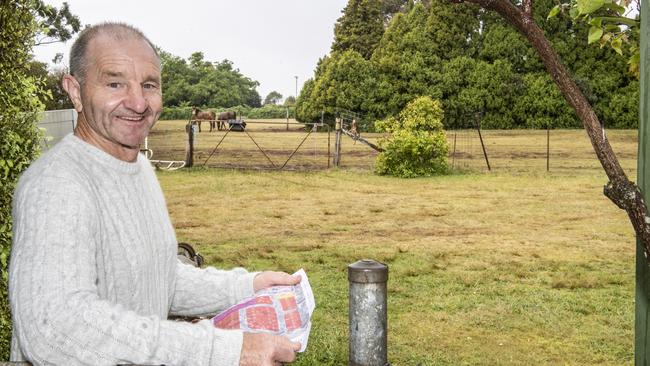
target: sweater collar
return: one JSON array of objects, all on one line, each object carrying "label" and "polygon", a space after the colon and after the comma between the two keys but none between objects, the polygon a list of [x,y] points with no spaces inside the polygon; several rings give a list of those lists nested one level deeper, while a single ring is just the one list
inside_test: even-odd
[{"label": "sweater collar", "polygon": [[88,143],[71,133],[64,137],[64,141],[72,145],[76,149],[83,153],[83,155],[90,157],[94,162],[99,164],[104,167],[111,169],[119,173],[128,174],[137,174],[140,170],[142,155],[138,154],[136,162],[126,162],[116,158],[95,146]]}]

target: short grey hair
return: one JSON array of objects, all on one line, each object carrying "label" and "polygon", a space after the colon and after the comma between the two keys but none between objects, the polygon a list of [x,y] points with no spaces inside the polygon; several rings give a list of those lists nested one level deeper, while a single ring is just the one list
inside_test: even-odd
[{"label": "short grey hair", "polygon": [[146,41],[151,47],[158,61],[160,61],[160,57],[154,44],[145,36],[143,32],[136,28],[125,23],[115,22],[104,22],[84,29],[73,44],[71,48],[69,61],[70,65],[70,72],[82,85],[85,79],[88,63],[86,52],[89,45],[97,36],[105,35],[115,40],[119,40],[140,39]]}]

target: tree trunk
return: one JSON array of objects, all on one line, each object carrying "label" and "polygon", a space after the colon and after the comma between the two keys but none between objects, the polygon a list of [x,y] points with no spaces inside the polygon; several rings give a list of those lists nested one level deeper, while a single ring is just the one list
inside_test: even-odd
[{"label": "tree trunk", "polygon": [[[557,55],[552,46],[532,17],[532,0],[523,1],[527,8],[523,11],[507,0],[464,0],[467,2],[474,3],[486,9],[495,11],[527,38],[531,44],[538,53],[551,76],[560,89],[564,97],[573,108],[581,121],[590,139],[597,156],[609,180],[604,189],[604,194],[618,206],[626,211],[638,237],[643,244],[645,257],[650,259],[650,227],[646,220],[650,221],[647,215],[646,205],[639,189],[634,183],[629,180],[619,163],[609,143],[599,120],[592,108]],[[463,0],[452,0],[452,2],[463,2]]]}]

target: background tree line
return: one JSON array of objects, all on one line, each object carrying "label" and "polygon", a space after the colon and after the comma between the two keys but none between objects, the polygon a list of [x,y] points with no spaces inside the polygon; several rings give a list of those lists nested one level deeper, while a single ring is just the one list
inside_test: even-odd
[{"label": "background tree line", "polygon": [[[335,37],[330,53],[319,60],[312,78],[306,81],[297,100],[296,111],[299,121],[320,120],[321,110],[331,122],[338,110],[345,109],[363,113],[365,129],[373,129],[374,121],[397,115],[410,101],[420,96],[429,96],[442,102],[444,113],[443,123],[446,129],[474,127],[480,119],[483,128],[551,128],[582,127],[532,48],[522,36],[499,17],[470,4],[452,4],[443,0],[412,1],[396,0],[350,0],[335,26]],[[546,18],[555,4],[552,0],[540,0],[535,3],[534,16],[576,79],[606,128],[637,128],[639,84],[635,76],[629,73],[625,58],[621,57],[611,48],[588,44],[588,24],[575,23],[564,17]]]},{"label": "background tree line", "polygon": [[256,89],[259,83],[243,75],[234,67],[232,62],[226,59],[219,62],[212,62],[205,60],[202,52],[195,52],[186,60],[163,50],[159,50],[162,63],[163,102],[165,107],[191,106],[221,108],[242,105],[257,107],[261,107],[261,98]]},{"label": "background tree line", "polygon": [[[201,107],[224,108],[241,105],[255,108],[261,106],[261,98],[256,89],[259,83],[243,75],[234,66],[232,62],[226,59],[219,62],[212,62],[205,60],[202,52],[195,52],[187,60],[158,48],[162,64],[163,100],[164,106],[169,108],[195,106]],[[40,97],[47,110],[73,108],[60,84],[62,75],[68,72],[67,67],[56,65],[50,69],[46,63],[31,59],[28,63],[28,74],[42,82],[46,93]]]}]

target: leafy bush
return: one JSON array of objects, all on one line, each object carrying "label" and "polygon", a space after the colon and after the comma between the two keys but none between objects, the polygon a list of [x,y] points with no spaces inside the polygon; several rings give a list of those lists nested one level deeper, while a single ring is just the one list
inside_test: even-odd
[{"label": "leafy bush", "polygon": [[272,119],[287,118],[287,107],[289,110],[289,117],[293,118],[295,114],[293,107],[288,107],[277,105],[268,104],[258,108],[250,108],[245,114],[246,117],[252,119]]},{"label": "leafy bush", "polygon": [[447,156],[449,148],[442,125],[443,113],[440,101],[425,96],[414,99],[402,110],[396,118],[392,117],[385,120],[376,122],[375,127],[381,132],[390,132],[389,136],[380,141],[380,146],[386,150],[379,154],[375,163],[375,169],[378,174],[384,174],[407,178],[445,174],[449,171]]},{"label": "leafy bush", "polygon": [[186,106],[188,107],[164,107],[160,117],[161,120],[184,120],[188,121],[190,119],[192,112],[192,107]]},{"label": "leafy bush", "polygon": [[0,75],[0,139],[0,309],[0,360],[9,358],[11,334],[11,319],[9,305],[7,301],[7,281],[8,277],[7,266],[12,240],[12,229],[11,206],[14,188],[19,176],[37,155],[40,141],[40,134],[37,126],[38,112],[44,108],[38,98],[43,94],[42,81],[28,75],[27,67],[34,36],[38,26],[29,8],[34,3],[26,0],[19,0],[0,3]]}]

